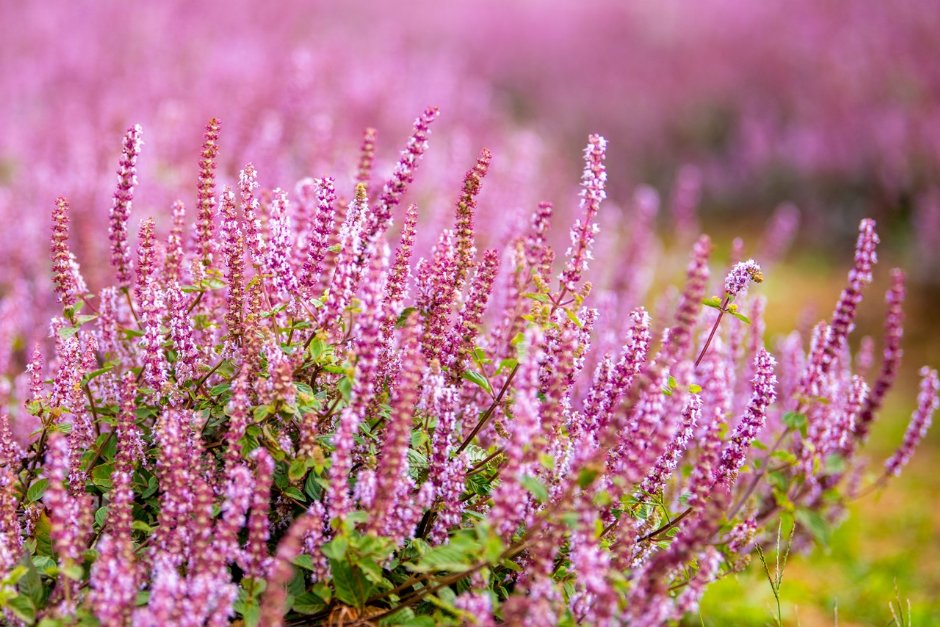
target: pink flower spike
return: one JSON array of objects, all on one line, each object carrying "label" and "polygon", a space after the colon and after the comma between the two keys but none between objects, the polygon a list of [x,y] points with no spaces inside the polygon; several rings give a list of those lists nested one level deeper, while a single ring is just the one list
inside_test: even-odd
[{"label": "pink flower spike", "polygon": [[142,144],[141,136],[142,132],[140,125],[135,125],[126,132],[123,143],[122,155],[117,173],[118,182],[111,209],[109,231],[111,246],[111,262],[116,271],[119,288],[128,288],[131,282],[130,261],[127,227],[130,215],[137,178],[136,164]]},{"label": "pink flower spike", "polygon": [[607,175],[604,163],[606,155],[606,139],[599,135],[591,135],[584,153],[585,167],[582,176],[582,188],[580,194],[580,210],[582,215],[571,229],[571,244],[565,255],[567,262],[564,270],[560,276],[562,288],[568,291],[575,291],[584,271],[588,269],[588,262],[592,258],[591,250],[598,228],[595,219],[601,203],[605,200]]},{"label": "pink flower spike", "polygon": [[212,264],[214,243],[213,239],[214,221],[214,213],[216,205],[215,190],[216,183],[215,178],[216,160],[218,153],[218,144],[220,128],[220,123],[216,118],[212,118],[206,127],[201,155],[198,181],[197,206],[196,241],[195,252],[203,265],[208,266]]},{"label": "pink flower spike", "polygon": [[940,405],[940,381],[936,370],[923,367],[920,371],[921,381],[917,408],[913,414],[901,445],[892,457],[885,462],[885,474],[889,476],[895,476],[900,474],[901,470],[909,461],[919,443],[926,434],[931,424],[933,414]]}]

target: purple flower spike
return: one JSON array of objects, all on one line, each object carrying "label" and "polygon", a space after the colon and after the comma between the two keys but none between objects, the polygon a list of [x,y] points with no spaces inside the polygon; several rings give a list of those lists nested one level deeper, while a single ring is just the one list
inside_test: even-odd
[{"label": "purple flower spike", "polygon": [[762,428],[766,420],[767,408],[776,401],[776,377],[774,373],[776,362],[773,356],[762,348],[756,356],[754,362],[753,394],[745,413],[736,427],[729,443],[723,451],[716,473],[716,483],[733,484],[741,467],[744,463],[748,450]]},{"label": "purple flower spike", "polygon": [[560,277],[562,287],[568,291],[575,291],[584,271],[588,268],[589,261],[592,257],[591,250],[598,228],[595,219],[601,203],[605,200],[607,175],[604,163],[607,143],[606,139],[599,135],[591,135],[587,146],[584,151],[585,167],[582,176],[582,188],[580,194],[580,209],[582,216],[573,226],[570,234],[571,244],[565,255],[567,262],[565,268]]},{"label": "purple flower spike", "polygon": [[110,221],[109,230],[111,245],[111,262],[116,271],[119,287],[126,288],[131,284],[130,257],[127,229],[135,188],[137,184],[136,165],[142,143],[140,125],[135,125],[126,132],[123,143],[122,155],[117,173],[118,182],[110,212]]},{"label": "purple flower spike", "polygon": [[913,414],[901,446],[885,464],[885,473],[889,476],[899,475],[901,470],[908,462],[917,446],[926,434],[931,424],[933,414],[940,405],[940,382],[937,371],[925,367],[919,372],[922,378],[918,398],[918,406]]}]

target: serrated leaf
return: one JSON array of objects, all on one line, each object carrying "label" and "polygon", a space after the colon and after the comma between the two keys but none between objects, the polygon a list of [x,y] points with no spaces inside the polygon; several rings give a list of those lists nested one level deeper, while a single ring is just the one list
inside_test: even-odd
[{"label": "serrated leaf", "polygon": [[112,486],[112,482],[111,478],[113,471],[113,463],[109,462],[110,463],[101,464],[95,467],[91,472],[93,484],[104,489],[109,490]]},{"label": "serrated leaf", "polygon": [[27,502],[36,502],[40,500],[45,492],[48,485],[48,480],[45,478],[40,478],[34,482],[27,490]]},{"label": "serrated leaf", "polygon": [[362,608],[375,587],[363,574],[358,568],[352,566],[348,563],[330,560],[331,569],[336,598],[348,605],[358,608]]}]

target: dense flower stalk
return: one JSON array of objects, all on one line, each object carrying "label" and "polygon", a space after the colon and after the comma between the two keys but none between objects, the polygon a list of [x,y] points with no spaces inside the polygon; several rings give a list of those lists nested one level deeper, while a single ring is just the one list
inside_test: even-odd
[{"label": "dense flower stalk", "polygon": [[857,422],[856,437],[861,440],[865,439],[875,415],[880,408],[887,393],[893,385],[903,354],[901,343],[903,336],[903,304],[905,296],[905,273],[896,267],[892,270],[891,285],[885,296],[887,309],[884,326],[884,342],[882,364],[879,373]]},{"label": "dense flower stalk", "polygon": [[702,403],[701,397],[697,394],[692,394],[683,413],[679,431],[663,453],[659,457],[650,473],[643,481],[642,489],[651,495],[658,492],[669,478],[676,467],[681,456],[685,451],[694,434],[695,429],[701,417]]},{"label": "dense flower stalk", "polygon": [[370,528],[382,534],[405,539],[412,530],[408,528],[409,510],[413,501],[412,491],[415,487],[408,474],[408,451],[423,367],[416,334],[412,331],[402,339],[402,369],[399,373],[395,393],[390,401],[391,413],[386,425],[380,458],[381,464],[377,469],[376,501],[373,506],[370,521]]},{"label": "dense flower stalk", "polygon": [[316,192],[316,210],[307,245],[306,257],[303,263],[303,272],[301,276],[301,285],[311,294],[320,287],[323,265],[334,229],[334,223],[336,194],[334,178],[330,177],[324,177],[313,182]]},{"label": "dense flower stalk", "polygon": [[[72,495],[65,484],[69,473],[69,454],[68,445],[64,436],[57,434],[50,438],[45,468],[49,483],[44,499],[49,518],[51,540],[56,553],[63,564],[72,566],[80,564],[85,546],[85,536],[90,527],[90,495]],[[73,599],[79,583],[60,574],[60,583],[72,591]],[[67,612],[71,613],[71,609],[67,608]]]},{"label": "dense flower stalk", "polygon": [[163,350],[164,335],[162,329],[162,320],[166,312],[166,305],[164,293],[154,281],[142,290],[141,314],[144,333],[140,343],[143,350],[143,380],[157,395],[161,394],[168,379],[166,357]]},{"label": "dense flower stalk", "polygon": [[554,254],[547,242],[547,237],[553,212],[553,205],[549,202],[543,201],[538,204],[537,210],[531,216],[530,227],[525,239],[525,256],[527,267],[536,270],[543,281],[548,281]]},{"label": "dense flower stalk", "polygon": [[464,307],[461,311],[454,325],[453,336],[451,343],[451,369],[452,377],[458,378],[475,344],[481,322],[489,300],[498,268],[499,258],[495,249],[485,251],[470,288]]},{"label": "dense flower stalk", "polygon": [[407,209],[398,246],[388,276],[382,301],[383,317],[383,338],[390,338],[401,303],[405,296],[410,275],[410,261],[415,243],[417,216],[417,205],[410,205]]},{"label": "dense flower stalk", "polygon": [[384,233],[391,221],[393,209],[400,203],[406,190],[413,180],[415,171],[428,146],[428,140],[431,125],[440,113],[437,107],[429,107],[415,120],[413,132],[395,167],[391,176],[386,183],[370,217],[365,232],[365,242],[374,242]]},{"label": "dense flower stalk", "polygon": [[64,197],[60,197],[56,199],[53,215],[53,227],[51,243],[52,271],[56,295],[61,303],[66,307],[73,307],[79,296],[79,282],[76,278],[76,264],[69,246],[69,203]]},{"label": "dense flower stalk", "polygon": [[[327,491],[327,499],[331,517],[343,518],[351,509],[348,485],[353,463],[352,454],[359,427],[372,401],[378,376],[379,358],[381,348],[380,321],[376,310],[377,296],[382,287],[379,281],[370,281],[370,298],[366,300],[367,306],[366,312],[358,321],[358,338],[353,351],[356,358],[356,375],[348,404],[341,413],[333,439],[334,454],[329,474],[330,485]],[[302,450],[308,454],[312,451],[316,433],[310,425],[304,422],[305,431],[301,434]]]},{"label": "dense flower stalk", "polygon": [[344,223],[340,231],[340,251],[329,289],[328,298],[321,312],[321,326],[328,328],[333,327],[353,298],[361,276],[362,269],[358,252],[364,236],[363,231],[364,222],[373,214],[369,210],[365,186],[361,183],[356,186],[355,200],[350,206]]},{"label": "dense flower stalk", "polygon": [[900,447],[885,463],[885,475],[898,475],[903,467],[907,464],[919,442],[923,439],[931,424],[933,414],[940,405],[940,382],[937,371],[925,367],[920,370],[921,381],[917,407],[912,417]]},{"label": "dense flower stalk", "polygon": [[169,337],[176,355],[174,377],[176,381],[180,382],[195,378],[200,364],[200,350],[196,341],[191,319],[187,314],[187,305],[182,292],[175,284],[165,290],[166,307],[168,316]]},{"label": "dense flower stalk", "polygon": [[691,348],[693,329],[698,320],[702,307],[701,303],[707,287],[709,276],[708,260],[712,250],[711,239],[706,235],[701,235],[694,245],[687,269],[686,284],[681,296],[675,318],[675,324],[670,330],[666,346],[661,353],[661,358],[664,364],[681,357]]},{"label": "dense flower stalk", "polygon": [[848,277],[848,285],[844,288],[830,322],[830,328],[824,350],[823,373],[829,370],[853,328],[858,306],[862,299],[862,289],[872,281],[872,269],[877,260],[876,248],[879,242],[879,238],[875,230],[875,220],[863,219],[860,224],[854,263]]},{"label": "dense flower stalk", "polygon": [[252,455],[256,466],[255,473],[254,489],[248,522],[248,541],[244,552],[239,564],[246,574],[254,577],[263,578],[267,576],[270,564],[270,557],[268,552],[267,543],[270,537],[270,524],[268,518],[270,506],[270,496],[273,479],[274,467],[274,461],[265,449],[257,449]]},{"label": "dense flower stalk", "polygon": [[240,344],[244,334],[243,307],[245,297],[244,282],[244,269],[245,243],[236,206],[235,194],[229,187],[225,187],[221,195],[220,210],[222,218],[221,232],[222,244],[222,254],[225,260],[228,289],[226,299],[227,310],[225,320],[230,340],[233,344]]},{"label": "dense flower stalk", "polygon": [[591,135],[584,153],[585,167],[582,176],[582,186],[580,200],[580,210],[582,215],[573,226],[570,235],[571,245],[566,252],[566,265],[560,277],[561,286],[569,292],[575,291],[592,257],[591,251],[598,228],[595,219],[601,203],[605,200],[607,175],[604,163],[607,141],[601,135]]},{"label": "dense flower stalk", "polygon": [[155,280],[155,239],[154,230],[155,226],[153,218],[146,218],[141,224],[139,229],[137,255],[136,280],[134,286],[134,293],[138,303],[144,299],[143,293]]},{"label": "dense flower stalk", "polygon": [[207,124],[200,159],[197,189],[197,216],[195,240],[195,253],[203,265],[208,266],[213,262],[214,242],[213,237],[216,201],[215,194],[216,182],[215,178],[216,160],[219,149],[218,145],[220,129],[220,123],[216,118],[212,118]]},{"label": "dense flower stalk", "polygon": [[166,241],[166,251],[164,260],[163,279],[165,286],[180,282],[182,275],[182,267],[185,254],[184,245],[185,217],[185,206],[182,201],[176,200],[172,206],[172,225]]},{"label": "dense flower stalk", "polygon": [[753,393],[745,413],[736,427],[728,444],[723,451],[716,473],[716,482],[732,485],[746,457],[748,449],[763,427],[767,417],[767,408],[776,401],[776,376],[774,372],[776,361],[770,353],[762,348],[754,358]]},{"label": "dense flower stalk", "polygon": [[454,291],[459,291],[468,277],[473,265],[476,249],[474,242],[474,228],[473,219],[483,179],[487,173],[491,159],[491,153],[484,148],[475,165],[466,175],[464,179],[463,190],[457,204],[455,230],[455,257],[456,269],[454,279]]},{"label": "dense flower stalk", "polygon": [[375,157],[375,145],[377,137],[377,133],[376,129],[370,127],[365,129],[362,142],[360,148],[360,156],[356,173],[356,183],[370,184]]},{"label": "dense flower stalk", "polygon": [[241,204],[244,215],[245,236],[253,264],[257,269],[262,266],[265,256],[265,244],[262,234],[259,214],[260,204],[256,194],[259,187],[257,171],[250,162],[239,174],[239,191]]},{"label": "dense flower stalk", "polygon": [[122,149],[122,155],[117,172],[118,181],[110,213],[109,233],[111,244],[111,264],[115,268],[119,287],[126,288],[131,284],[130,254],[127,231],[135,188],[138,183],[136,165],[142,142],[141,136],[142,132],[140,125],[135,125],[125,133]]},{"label": "dense flower stalk", "polygon": [[271,276],[271,280],[274,286],[284,298],[289,299],[298,292],[299,284],[290,262],[292,245],[291,238],[291,225],[289,212],[289,202],[286,192],[276,188],[272,193],[274,198],[270,205],[269,226],[270,234],[266,260],[266,270]]}]

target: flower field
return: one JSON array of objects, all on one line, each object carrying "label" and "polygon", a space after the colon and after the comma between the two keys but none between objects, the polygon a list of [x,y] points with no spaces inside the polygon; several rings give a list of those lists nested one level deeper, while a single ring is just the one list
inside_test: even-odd
[{"label": "flower field", "polygon": [[936,457],[940,445],[929,427],[940,402],[940,337],[933,324],[940,245],[940,79],[935,64],[937,14],[925,0],[863,8],[848,2],[753,5],[735,0],[682,3],[500,3],[387,5],[356,0],[344,5],[172,2],[131,7],[110,1],[0,7],[0,135],[0,353],[0,617],[9,625],[397,625],[930,624],[940,621]]}]

